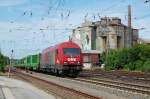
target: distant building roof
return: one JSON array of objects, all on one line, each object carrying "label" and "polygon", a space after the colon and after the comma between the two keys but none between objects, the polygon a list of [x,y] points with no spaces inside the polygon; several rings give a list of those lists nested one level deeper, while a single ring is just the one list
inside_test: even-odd
[{"label": "distant building roof", "polygon": [[150,39],[147,39],[139,38],[138,41],[139,44],[150,44]]}]

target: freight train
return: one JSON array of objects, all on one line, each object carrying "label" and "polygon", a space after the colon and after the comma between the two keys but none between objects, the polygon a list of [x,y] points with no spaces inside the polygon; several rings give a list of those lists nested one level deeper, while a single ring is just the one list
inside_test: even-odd
[{"label": "freight train", "polygon": [[82,71],[83,63],[83,56],[82,56],[80,47],[78,45],[71,41],[67,41],[69,42],[64,42],[56,45],[54,46],[49,47],[43,50],[40,54],[34,55],[30,55],[21,59],[16,61],[15,66],[16,67],[21,68],[25,68],[27,69],[39,71],[52,72],[59,75],[67,75],[76,76]]}]

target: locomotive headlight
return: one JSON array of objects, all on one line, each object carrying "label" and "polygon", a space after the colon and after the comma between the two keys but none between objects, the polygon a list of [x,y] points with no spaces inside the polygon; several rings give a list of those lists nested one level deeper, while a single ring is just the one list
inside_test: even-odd
[{"label": "locomotive headlight", "polygon": [[80,65],[80,62],[78,60],[77,64]]},{"label": "locomotive headlight", "polygon": [[65,62],[64,61],[64,65],[67,65],[69,63]]}]

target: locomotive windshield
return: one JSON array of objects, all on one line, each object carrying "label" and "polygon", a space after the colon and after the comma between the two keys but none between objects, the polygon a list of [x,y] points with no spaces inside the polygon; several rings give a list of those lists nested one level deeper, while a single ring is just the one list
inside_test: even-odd
[{"label": "locomotive windshield", "polygon": [[66,55],[79,55],[80,53],[80,49],[78,48],[63,48],[63,53]]}]

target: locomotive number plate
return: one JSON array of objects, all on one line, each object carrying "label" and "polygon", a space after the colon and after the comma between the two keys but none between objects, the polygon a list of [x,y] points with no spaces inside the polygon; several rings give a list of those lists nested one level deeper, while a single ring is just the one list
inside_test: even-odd
[{"label": "locomotive number plate", "polygon": [[68,61],[76,61],[76,58],[68,58]]}]

